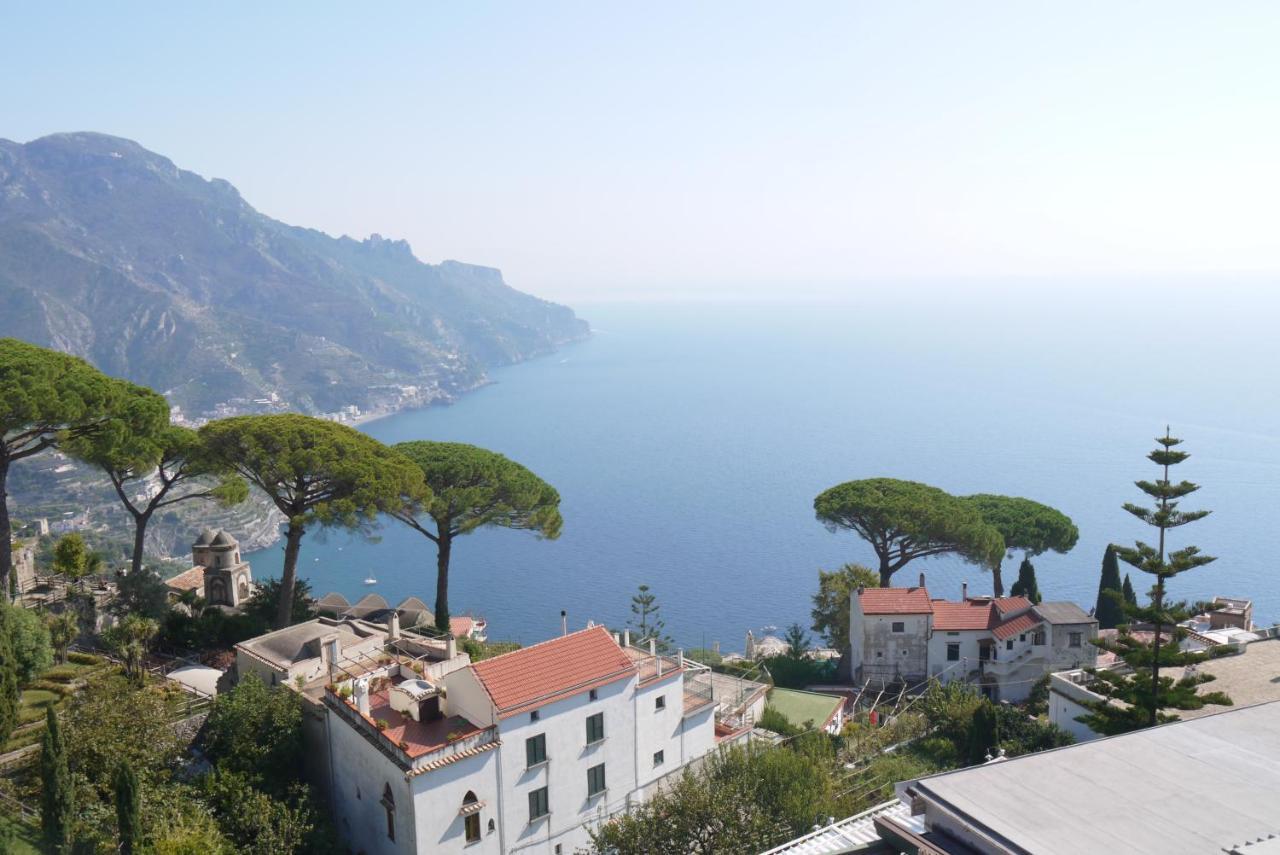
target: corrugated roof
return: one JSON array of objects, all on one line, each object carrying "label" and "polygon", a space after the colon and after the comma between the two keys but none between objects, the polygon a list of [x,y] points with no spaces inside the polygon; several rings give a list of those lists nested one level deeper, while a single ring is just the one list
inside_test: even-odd
[{"label": "corrugated roof", "polygon": [[1026,632],[1043,623],[1042,619],[1033,612],[1027,612],[1000,623],[993,628],[993,635],[1000,640],[1004,640],[1018,634]]},{"label": "corrugated roof", "polygon": [[861,593],[859,598],[864,614],[927,614],[933,612],[933,605],[925,587],[912,587],[910,588],[868,588]]},{"label": "corrugated roof", "polygon": [[927,798],[940,800],[959,822],[1005,839],[1011,848],[1040,855],[1123,852],[1177,855],[1233,851],[1246,841],[1264,840],[1280,831],[1276,794],[1280,792],[1280,701],[1165,725],[921,779],[906,786]]},{"label": "corrugated roof", "polygon": [[596,626],[473,664],[471,669],[490,696],[501,719],[634,675],[635,667],[608,631],[603,626]]},{"label": "corrugated roof", "polygon": [[827,826],[768,851],[762,855],[839,855],[860,850],[881,840],[873,822],[877,816],[892,817],[904,823],[912,823],[909,805],[897,800],[875,806],[864,812]]},{"label": "corrugated roof", "polygon": [[934,629],[941,631],[988,630],[994,622],[993,611],[990,601],[978,602],[953,602],[942,600],[933,600]]}]

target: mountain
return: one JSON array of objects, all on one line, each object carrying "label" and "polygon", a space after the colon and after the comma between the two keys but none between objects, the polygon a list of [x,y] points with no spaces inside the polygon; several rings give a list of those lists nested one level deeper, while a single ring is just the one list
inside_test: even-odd
[{"label": "mountain", "polygon": [[364,409],[388,409],[448,398],[483,381],[485,368],[545,353],[588,334],[588,326],[569,309],[511,289],[496,269],[447,261],[436,266],[419,261],[404,240],[336,238],[259,214],[228,181],[205,179],[128,140],[94,133],[55,134],[22,145],[0,138],[0,336],[13,336],[85,357],[102,370],[160,390],[192,416],[247,411],[276,396],[274,405],[320,414],[354,404]]}]

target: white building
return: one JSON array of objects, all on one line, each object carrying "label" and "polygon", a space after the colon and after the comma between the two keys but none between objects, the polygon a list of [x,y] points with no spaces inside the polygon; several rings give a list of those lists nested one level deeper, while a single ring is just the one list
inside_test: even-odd
[{"label": "white building", "polygon": [[374,855],[397,853],[530,853],[566,855],[589,843],[588,827],[645,799],[661,779],[714,749],[717,738],[712,682],[692,679],[706,669],[689,661],[624,646],[602,627],[593,627],[424,680],[393,666],[329,688],[324,697],[334,822],[355,850]]},{"label": "white building", "polygon": [[966,588],[960,602],[930,598],[922,579],[919,587],[860,589],[851,598],[850,641],[854,681],[915,686],[932,677],[944,683],[959,679],[977,684],[994,700],[1023,701],[1037,680],[1053,671],[1094,665],[1098,651],[1089,641],[1097,636],[1097,622],[1075,604],[1063,602],[1032,603],[1024,597],[968,597]]}]

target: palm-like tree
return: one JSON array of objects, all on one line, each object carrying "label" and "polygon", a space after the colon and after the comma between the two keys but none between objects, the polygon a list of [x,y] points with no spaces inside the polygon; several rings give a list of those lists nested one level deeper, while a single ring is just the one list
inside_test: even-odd
[{"label": "palm-like tree", "polygon": [[103,634],[104,641],[124,662],[126,676],[136,684],[141,685],[144,679],[143,660],[147,651],[147,646],[157,633],[159,628],[156,621],[137,615],[128,615],[120,623]]},{"label": "palm-like tree", "polygon": [[67,650],[71,643],[78,637],[80,629],[79,618],[76,612],[72,608],[68,608],[62,612],[46,615],[46,622],[50,635],[50,640],[60,664],[66,662]]}]

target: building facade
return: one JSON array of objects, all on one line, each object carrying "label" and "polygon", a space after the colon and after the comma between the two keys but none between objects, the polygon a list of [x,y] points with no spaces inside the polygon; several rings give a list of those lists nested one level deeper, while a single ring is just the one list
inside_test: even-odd
[{"label": "building facade", "polygon": [[1058,670],[1093,666],[1098,650],[1089,642],[1097,636],[1097,622],[1073,603],[1060,602],[1033,604],[1024,597],[970,597],[965,589],[959,602],[930,598],[921,577],[921,586],[909,588],[859,589],[851,598],[850,643],[854,681],[917,687],[932,678],[945,683],[960,679],[977,685],[993,700],[1021,701],[1026,698],[1035,682],[1047,674]]},{"label": "building facade", "polygon": [[590,628],[426,679],[391,666],[330,687],[324,695],[334,821],[354,850],[376,855],[399,853],[529,853],[565,855],[589,844],[589,828],[644,800],[663,778],[714,750],[717,737],[712,682],[691,680],[702,666],[623,644],[602,627]]}]

